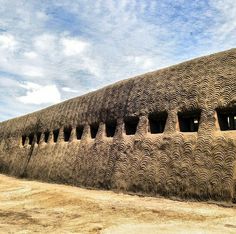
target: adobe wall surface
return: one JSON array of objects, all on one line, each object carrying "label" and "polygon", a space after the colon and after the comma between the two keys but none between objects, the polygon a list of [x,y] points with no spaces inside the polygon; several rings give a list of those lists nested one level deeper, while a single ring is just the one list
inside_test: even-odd
[{"label": "adobe wall surface", "polygon": [[[221,131],[216,111],[217,109],[228,108],[232,111],[236,110],[236,49],[192,60],[178,65],[125,80],[86,95],[66,101],[34,113],[0,123],[0,172],[16,176],[61,183],[66,183],[78,186],[92,187],[128,191],[153,195],[176,196],[182,198],[196,198],[202,200],[222,200],[230,202],[236,200],[236,131]],[[178,113],[190,112],[198,109],[201,113],[200,117],[199,128],[197,132],[181,132],[179,126]],[[168,114],[163,134],[150,134],[148,115],[153,112],[158,113],[164,112]],[[139,120],[136,135],[127,135],[124,128],[124,119],[138,116]],[[106,137],[105,123],[110,121],[117,121],[116,131],[113,137]],[[35,138],[30,146],[28,136],[24,147],[22,143],[22,137],[38,132],[43,133],[38,145]],[[63,128],[72,126],[72,130],[69,142],[65,142],[63,134]],[[90,128],[92,124],[99,124],[98,132],[95,139],[91,139]],[[76,136],[76,126],[84,126],[82,139],[78,140]],[[53,132],[56,128],[60,130],[57,142],[53,142]],[[48,143],[44,142],[43,135],[44,131],[50,131]]]}]

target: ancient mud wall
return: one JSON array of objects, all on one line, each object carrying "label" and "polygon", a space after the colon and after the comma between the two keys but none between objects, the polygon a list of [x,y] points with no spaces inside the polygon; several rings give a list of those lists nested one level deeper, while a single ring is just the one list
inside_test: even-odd
[{"label": "ancient mud wall", "polygon": [[152,195],[176,196],[182,198],[194,198],[202,200],[222,200],[230,202],[236,200],[236,105],[236,49],[192,60],[178,65],[125,80],[99,90],[22,117],[17,118],[0,123],[0,172],[15,176],[74,185],[127,191]]}]

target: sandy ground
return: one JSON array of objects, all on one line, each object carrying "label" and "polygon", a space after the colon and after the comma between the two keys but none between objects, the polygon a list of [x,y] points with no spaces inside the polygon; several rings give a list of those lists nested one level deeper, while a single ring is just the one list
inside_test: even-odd
[{"label": "sandy ground", "polygon": [[52,184],[22,180],[0,175],[0,233],[88,233],[114,234],[129,233],[141,234],[150,233],[193,233],[197,234],[202,233],[236,233],[236,207],[230,207],[226,208],[218,205],[193,202],[182,202],[159,198],[141,197],[130,195],[119,194],[109,191],[100,191],[84,189],[69,186]]}]

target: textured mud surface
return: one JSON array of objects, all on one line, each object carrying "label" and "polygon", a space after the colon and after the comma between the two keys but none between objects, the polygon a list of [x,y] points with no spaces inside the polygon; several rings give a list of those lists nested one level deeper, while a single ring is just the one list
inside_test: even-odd
[{"label": "textured mud surface", "polygon": [[236,233],[236,207],[223,207],[211,204],[192,202],[181,202],[160,198],[142,197],[120,194],[109,191],[99,191],[84,189],[62,185],[51,184],[22,180],[0,175],[0,233],[84,233],[118,234],[125,233],[136,234],[151,233],[211,233]]},{"label": "textured mud surface", "polygon": [[[40,180],[89,187],[136,192],[152,195],[177,196],[184,199],[195,198],[202,200],[232,201],[236,199],[236,131],[220,131],[217,109],[229,108],[236,116],[236,49],[227,51],[196,59],[167,68],[122,81],[99,90],[28,115],[0,123],[0,173]],[[199,113],[199,127],[198,132],[186,133],[180,131],[178,115],[190,112]],[[149,114],[159,114],[165,112],[167,116],[164,132],[152,135],[149,130],[150,125]],[[125,131],[125,120],[131,118],[138,118],[138,125],[134,135],[128,135]],[[115,121],[117,125],[114,137],[107,137],[105,129],[108,121]],[[81,139],[77,139],[76,130],[80,126],[84,127]],[[96,124],[98,131],[94,140],[90,133]],[[65,140],[65,129],[72,129],[69,139]],[[59,131],[58,139],[54,143],[53,136],[54,131]],[[25,144],[22,144],[22,136],[26,137]]]}]

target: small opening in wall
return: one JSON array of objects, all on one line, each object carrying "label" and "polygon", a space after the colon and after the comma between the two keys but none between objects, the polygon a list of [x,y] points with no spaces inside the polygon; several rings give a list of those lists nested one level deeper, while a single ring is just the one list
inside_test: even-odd
[{"label": "small opening in wall", "polygon": [[224,109],[218,109],[217,112],[219,124],[221,130],[223,131],[232,130],[236,130],[236,108],[226,108]]},{"label": "small opening in wall", "polygon": [[32,132],[29,136],[29,145],[32,145],[34,140],[34,134]]},{"label": "small opening in wall", "polygon": [[91,137],[92,138],[94,139],[96,136],[98,132],[99,125],[95,123],[95,124],[90,125]]},{"label": "small opening in wall", "polygon": [[72,127],[65,127],[64,130],[64,141],[67,142],[69,141],[71,135]]},{"label": "small opening in wall", "polygon": [[50,132],[48,131],[47,130],[44,134],[44,139],[45,143],[48,143]]},{"label": "small opening in wall", "polygon": [[26,136],[24,134],[22,137],[22,145],[24,146],[26,142]]},{"label": "small opening in wall", "polygon": [[41,132],[37,132],[36,135],[36,140],[37,144],[39,144],[41,137],[42,133]]},{"label": "small opening in wall", "polygon": [[54,143],[56,143],[58,139],[59,133],[59,129],[57,129],[53,131],[53,139]]},{"label": "small opening in wall", "polygon": [[194,111],[189,111],[178,113],[179,125],[181,133],[182,132],[197,132],[199,127],[200,118],[201,112],[200,110],[192,110]]},{"label": "small opening in wall", "polygon": [[136,133],[138,124],[139,122],[139,118],[137,117],[129,117],[124,120],[125,127],[125,131],[127,135],[134,135]]},{"label": "small opening in wall", "polygon": [[167,112],[153,112],[155,113],[150,113],[148,117],[149,121],[149,129],[150,133],[155,134],[159,133],[163,133],[165,128],[167,117]]},{"label": "small opening in wall", "polygon": [[109,137],[113,137],[115,135],[116,129],[116,122],[117,121],[114,120],[106,122],[106,136]]},{"label": "small opening in wall", "polygon": [[84,128],[83,126],[77,126],[76,129],[76,136],[79,141],[82,137],[83,132]]},{"label": "small opening in wall", "polygon": [[115,135],[116,127],[117,124],[115,120],[111,121],[110,121],[106,123],[106,136],[109,137],[113,137]]}]

